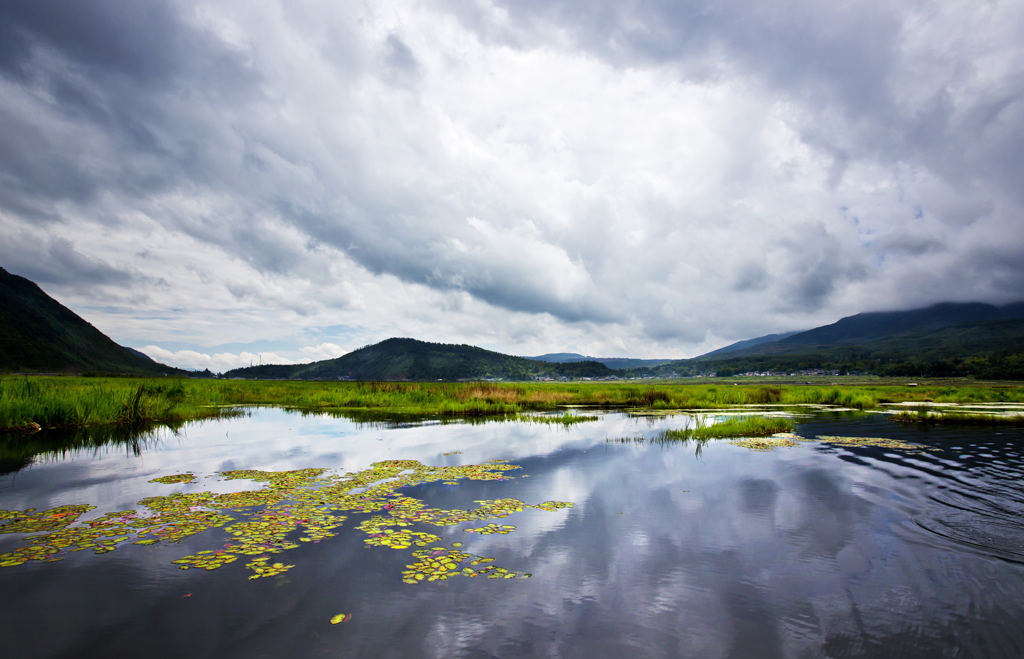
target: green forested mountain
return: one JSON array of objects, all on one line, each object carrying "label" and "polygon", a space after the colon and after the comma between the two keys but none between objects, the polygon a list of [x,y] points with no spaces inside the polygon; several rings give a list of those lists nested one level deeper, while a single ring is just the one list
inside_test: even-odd
[{"label": "green forested mountain", "polygon": [[741,342],[696,358],[667,364],[656,370],[662,374],[673,372],[682,375],[713,372],[723,376],[752,371],[795,372],[822,369],[829,371],[867,373],[880,375],[967,376],[994,378],[1024,378],[1024,302],[1000,307],[977,303],[944,303],[921,309],[905,311],[863,313],[841,319],[835,323],[775,339],[771,336]]},{"label": "green forested mountain", "polygon": [[[290,379],[426,380],[488,379],[523,380],[547,377],[678,376],[705,374],[731,375],[748,372],[796,373],[814,371],[909,376],[973,376],[981,378],[1024,379],[1024,301],[1000,307],[977,303],[948,303],[907,311],[862,313],[807,331],[765,336],[741,341],[693,359],[673,361],[615,358],[598,360],[573,353],[554,353],[532,358],[511,356],[472,346],[422,342],[411,338],[392,338],[333,359],[298,365],[272,365],[243,368],[224,373],[228,377]],[[118,345],[86,321],[44,293],[35,283],[0,268],[0,372],[57,373],[194,374],[157,363],[138,351]]]},{"label": "green forested mountain", "polygon": [[184,374],[185,372],[156,362],[139,352],[119,345],[80,317],[43,292],[34,282],[0,269],[0,372],[123,373],[155,375],[165,373]]},{"label": "green forested mountain", "polygon": [[237,369],[224,373],[225,377],[253,378],[387,380],[447,380],[496,378],[514,380],[522,380],[540,377],[598,377],[612,375],[611,371],[602,364],[590,361],[560,364],[543,362],[503,354],[468,345],[430,343],[408,338],[393,338],[359,349],[338,358],[310,363],[289,366],[279,365],[259,366]]}]

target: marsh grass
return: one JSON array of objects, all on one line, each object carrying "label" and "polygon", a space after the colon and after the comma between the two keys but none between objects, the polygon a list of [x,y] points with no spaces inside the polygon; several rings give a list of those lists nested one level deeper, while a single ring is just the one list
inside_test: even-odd
[{"label": "marsh grass", "polygon": [[790,432],[794,429],[795,425],[792,419],[784,417],[749,416],[731,417],[717,423],[708,423],[706,417],[699,415],[694,418],[694,423],[681,429],[671,429],[663,431],[657,437],[662,440],[703,440],[724,438],[763,437],[785,432]]},{"label": "marsh grass", "polygon": [[998,414],[957,411],[939,411],[920,408],[913,411],[904,411],[891,415],[892,420],[900,423],[923,424],[993,426],[1024,426],[1024,415],[1018,414]]},{"label": "marsh grass", "polygon": [[746,405],[829,405],[860,409],[876,409],[880,403],[910,401],[941,402],[1024,402],[1024,387],[1015,385],[953,387],[947,384],[913,387],[880,384],[841,386],[784,385],[773,386],[721,383],[653,383],[609,382],[525,383],[267,381],[155,378],[108,378],[9,376],[0,378],[0,429],[62,428],[114,424],[129,428],[150,422],[172,422],[219,416],[236,407],[268,405],[306,412],[325,412],[392,420],[421,417],[461,419],[480,417],[509,418],[526,412],[553,411],[564,405],[617,409],[665,411],[687,409],[710,410]]},{"label": "marsh grass", "polygon": [[598,421],[599,417],[595,415],[579,415],[568,412],[561,415],[537,415],[521,414],[516,416],[514,420],[521,421],[553,425],[560,425],[567,428],[578,424]]}]

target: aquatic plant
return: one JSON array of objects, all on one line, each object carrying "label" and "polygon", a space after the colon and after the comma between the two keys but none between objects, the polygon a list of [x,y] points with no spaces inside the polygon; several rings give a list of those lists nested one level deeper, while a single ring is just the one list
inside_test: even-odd
[{"label": "aquatic plant", "polygon": [[749,437],[762,437],[784,432],[790,432],[794,427],[794,421],[787,417],[747,416],[730,417],[717,423],[708,423],[705,415],[696,415],[693,424],[680,429],[671,429],[663,431],[657,436],[659,440],[700,440],[718,438]]},{"label": "aquatic plant", "polygon": [[904,423],[997,426],[1004,425],[1016,426],[1024,425],[1024,414],[997,414],[982,412],[935,410],[923,407],[913,411],[904,411],[891,415],[893,421]]},{"label": "aquatic plant", "polygon": [[538,423],[554,425],[560,425],[567,427],[583,423],[599,421],[600,417],[593,415],[580,415],[566,412],[560,415],[530,415],[522,414],[515,416],[513,420],[534,423]]},{"label": "aquatic plant", "polygon": [[937,451],[941,449],[936,448],[889,438],[867,437],[850,437],[822,435],[815,438],[818,441],[836,445],[864,447],[876,447],[894,449],[904,451]]},{"label": "aquatic plant", "polygon": [[147,482],[153,483],[169,484],[190,483],[195,482],[195,475],[191,472],[187,472],[182,474],[178,474],[168,475],[152,479]]},{"label": "aquatic plant", "polygon": [[800,438],[788,433],[778,435],[758,438],[747,438],[731,441],[730,444],[746,448],[757,451],[768,451],[775,448],[796,446]]},{"label": "aquatic plant", "polygon": [[[223,528],[228,540],[219,548],[199,551],[171,561],[182,569],[216,570],[246,556],[250,580],[277,576],[296,566],[272,559],[275,555],[332,537],[351,513],[371,515],[354,528],[365,534],[366,546],[408,551],[418,560],[407,565],[401,579],[408,584],[446,580],[453,576],[500,578],[528,578],[529,574],[491,565],[493,559],[464,551],[459,541],[446,548],[437,534],[407,528],[415,524],[443,527],[501,518],[530,509],[553,511],[573,506],[570,502],[546,501],[533,505],[511,498],[476,501],[476,509],[435,509],[399,491],[403,488],[433,482],[455,483],[461,480],[502,481],[520,467],[497,459],[482,464],[436,467],[409,460],[381,461],[357,473],[327,474],[325,469],[315,468],[286,471],[236,470],[219,473],[226,480],[251,480],[264,485],[258,489],[227,493],[181,492],[141,499],[138,510],[114,511],[78,524],[79,517],[93,508],[87,505],[64,506],[44,511],[0,511],[0,533],[43,533],[26,538],[27,545],[0,555],[0,567],[14,567],[30,561],[58,561],[69,551],[91,550],[99,555],[129,544],[151,545],[163,542],[175,543],[213,528]],[[464,529],[471,534],[506,534],[515,530],[516,526],[491,524]],[[149,482],[167,484],[192,483],[193,473],[165,475]]]}]

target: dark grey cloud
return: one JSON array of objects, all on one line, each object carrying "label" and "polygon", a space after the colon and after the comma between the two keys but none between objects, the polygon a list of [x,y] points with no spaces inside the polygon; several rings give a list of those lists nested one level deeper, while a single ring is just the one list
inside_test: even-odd
[{"label": "dark grey cloud", "polygon": [[87,70],[104,75],[123,75],[142,85],[159,85],[173,74],[188,46],[187,34],[172,7],[161,3],[124,3],[100,0],[86,3],[9,3],[5,6],[3,26],[0,30],[0,39],[17,45],[9,55],[0,61],[7,70],[24,75],[29,74],[28,62],[37,54],[32,49],[40,47],[60,52],[67,60]]},{"label": "dark grey cloud", "polygon": [[758,291],[763,290],[769,285],[769,276],[765,269],[761,264],[754,262],[749,262],[740,266],[737,271],[735,281],[733,287],[735,291]]},{"label": "dark grey cloud", "polygon": [[14,235],[6,237],[16,248],[5,253],[5,267],[14,273],[28,278],[42,285],[56,285],[81,291],[107,285],[124,286],[135,283],[158,284],[158,281],[113,266],[99,259],[93,258],[77,250],[69,240],[58,237],[52,238],[40,244],[23,235]]},{"label": "dark grey cloud", "polygon": [[[120,189],[130,194],[148,194],[194,177],[201,180],[210,173],[201,161],[204,137],[186,117],[175,116],[175,99],[193,94],[236,104],[252,93],[255,76],[238,55],[219,40],[184,21],[173,3],[125,3],[100,1],[82,3],[12,3],[5,6],[0,27],[0,41],[8,44],[0,61],[0,74],[27,92],[21,103],[0,104],[4,127],[0,163],[4,189],[0,204],[44,209],[55,200],[87,201],[101,190]],[[53,114],[40,121],[39,110]]]},{"label": "dark grey cloud", "polygon": [[395,79],[408,81],[415,78],[418,72],[419,66],[417,59],[411,50],[397,34],[390,34],[384,44],[386,64]]},{"label": "dark grey cloud", "polygon": [[197,29],[184,18],[189,8],[174,2],[124,3],[114,0],[90,0],[76,3],[5,3],[0,39],[10,44],[0,61],[0,65],[10,73],[32,78],[39,75],[36,61],[54,53],[75,69],[91,77],[122,78],[142,88],[161,89],[186,77],[220,81],[223,92],[248,79],[236,53],[206,32]]}]

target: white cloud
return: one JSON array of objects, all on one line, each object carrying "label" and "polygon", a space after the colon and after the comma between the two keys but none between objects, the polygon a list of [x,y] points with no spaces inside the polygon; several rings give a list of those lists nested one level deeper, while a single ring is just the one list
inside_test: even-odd
[{"label": "white cloud", "polygon": [[225,352],[221,353],[209,354],[191,350],[171,351],[155,345],[146,345],[139,350],[159,362],[176,367],[191,370],[208,370],[218,373],[237,368],[263,364],[290,364],[295,362],[290,359],[272,352],[262,353],[243,352],[235,354]]},{"label": "white cloud", "polygon": [[335,343],[326,342],[313,346],[304,346],[300,350],[305,360],[312,361],[317,361],[337,358],[360,346],[348,347],[347,348]]}]

